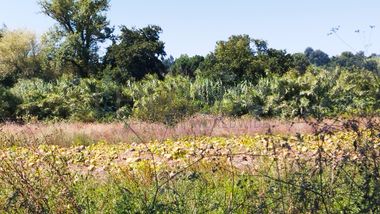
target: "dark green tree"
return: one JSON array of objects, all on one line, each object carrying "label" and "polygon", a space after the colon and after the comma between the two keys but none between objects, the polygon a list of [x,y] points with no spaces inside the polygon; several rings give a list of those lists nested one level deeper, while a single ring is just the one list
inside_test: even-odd
[{"label": "dark green tree", "polygon": [[351,52],[346,51],[348,52],[343,52],[339,55],[335,57],[333,57],[333,63],[338,66],[347,68],[362,67],[365,58],[364,54],[358,54],[356,55]]},{"label": "dark green tree", "polygon": [[365,56],[364,52],[359,52],[355,54],[351,52],[342,52],[339,56],[333,57],[332,62],[333,65],[345,68],[349,70],[361,69],[365,69],[376,73],[378,72],[378,66],[377,62],[369,57]]},{"label": "dark green tree", "polygon": [[294,62],[294,68],[301,74],[305,73],[307,69],[307,68],[310,64],[309,60],[308,59],[305,54],[301,53],[296,53],[292,55]]},{"label": "dark green tree", "polygon": [[104,63],[107,68],[107,73],[113,77],[116,80],[123,82],[130,78],[137,80],[141,80],[146,75],[153,72],[163,79],[165,72],[165,67],[162,61],[163,58],[166,54],[164,48],[164,42],[160,41],[159,36],[162,30],[159,26],[152,25],[140,29],[132,28],[130,29],[124,26],[121,27],[121,34],[118,39],[119,41],[114,43],[108,48]]},{"label": "dark green tree", "polygon": [[196,55],[192,57],[190,57],[187,55],[181,55],[180,57],[176,59],[173,65],[171,66],[170,71],[171,73],[175,74],[179,74],[187,76],[194,78],[196,74],[195,75],[195,71],[199,68],[200,64],[204,61],[204,57],[202,56]]},{"label": "dark green tree", "polygon": [[291,54],[288,53],[284,50],[279,50],[271,48],[267,50],[265,54],[261,54],[260,56],[262,57],[268,71],[272,73],[283,75],[285,73],[290,70],[290,68],[294,67],[294,60]]},{"label": "dark green tree", "polygon": [[170,68],[174,65],[175,61],[174,57],[171,55],[168,57],[164,57],[164,59],[162,61],[164,65],[166,70],[170,70]]},{"label": "dark green tree", "polygon": [[329,54],[327,54],[320,50],[313,50],[312,48],[308,47],[305,51],[304,53],[308,59],[310,63],[315,65],[318,66],[322,66],[326,65],[330,63],[330,59],[328,55]]},{"label": "dark green tree", "polygon": [[207,56],[204,61],[200,66],[201,74],[214,79],[218,79],[229,85],[235,85],[244,80],[255,82],[260,78],[270,73],[273,73],[282,75],[294,66],[293,57],[284,50],[278,50],[271,48],[269,48],[266,42],[262,40],[252,39],[247,35],[239,35],[235,36],[231,36],[228,41],[219,41],[216,46],[215,51]]},{"label": "dark green tree", "polygon": [[202,71],[201,75],[214,79],[218,79],[227,84],[228,85],[234,85],[241,81],[245,79],[253,79],[260,75],[256,68],[259,66],[254,65],[254,56],[258,49],[254,49],[254,41],[247,35],[234,35],[229,38],[228,41],[220,41],[216,43],[215,51],[207,56],[203,62],[200,67]]},{"label": "dark green tree", "polygon": [[87,76],[93,73],[97,70],[99,59],[98,52],[99,44],[110,38],[114,28],[110,28],[105,12],[109,9],[109,0],[41,0],[39,3],[42,9],[42,12],[56,21],[57,25],[50,34],[48,40],[49,48],[45,48],[46,54],[46,58],[52,61],[54,59],[55,69],[59,69],[71,67],[75,73],[82,77]]}]

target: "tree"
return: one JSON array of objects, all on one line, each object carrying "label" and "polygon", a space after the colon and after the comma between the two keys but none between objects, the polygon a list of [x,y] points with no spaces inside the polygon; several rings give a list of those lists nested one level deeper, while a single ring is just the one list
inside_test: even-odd
[{"label": "tree", "polygon": [[187,76],[194,78],[195,76],[195,72],[203,61],[204,61],[204,57],[197,55],[190,57],[189,56],[185,54],[186,55],[181,55],[180,57],[176,59],[174,63],[171,67],[170,69],[171,73],[175,74],[179,74]]},{"label": "tree", "polygon": [[7,86],[11,86],[18,78],[23,77],[29,77],[36,74],[40,70],[39,63],[38,54],[39,48],[34,34],[27,31],[16,30],[14,31],[4,31],[0,40],[0,81],[3,85]]},{"label": "tree", "polygon": [[162,61],[164,65],[166,70],[170,70],[170,68],[174,65],[175,61],[174,57],[171,55],[168,57],[164,57],[164,59]]},{"label": "tree", "polygon": [[217,45],[215,49],[215,55],[218,61],[219,66],[221,69],[233,74],[235,76],[243,76],[245,72],[249,69],[252,59],[253,55],[253,51],[251,47],[251,41],[252,41],[248,35],[240,35],[238,36],[231,36],[228,41],[221,41],[217,42]]},{"label": "tree", "polygon": [[254,78],[259,74],[255,68],[257,67],[253,65],[255,50],[251,46],[254,41],[247,35],[235,35],[230,37],[229,37],[228,41],[220,41],[216,43],[215,51],[207,56],[201,66],[202,74],[207,77],[220,80],[225,83],[229,85],[233,85],[238,83],[238,82],[248,78],[250,79]]},{"label": "tree", "polygon": [[364,68],[375,73],[379,74],[379,65],[377,61],[372,59],[367,59],[364,65]]},{"label": "tree", "polygon": [[314,51],[314,49],[310,47],[307,47],[304,52],[305,56],[309,59]]},{"label": "tree", "polygon": [[317,66],[322,66],[326,65],[330,62],[330,58],[329,58],[328,54],[327,54],[320,50],[313,50],[313,49],[309,47],[307,48],[306,48],[305,52],[304,52],[306,56],[309,60],[310,63],[313,64]]},{"label": "tree", "polygon": [[294,67],[294,60],[291,54],[289,54],[284,50],[279,50],[271,48],[270,48],[266,51],[267,52],[259,56],[263,56],[263,60],[266,68],[269,72],[282,75],[286,73],[286,72],[290,70],[290,68]]},{"label": "tree", "polygon": [[269,73],[273,73],[282,75],[294,66],[293,57],[284,50],[277,50],[272,48],[268,48],[267,42],[256,39],[252,39],[247,35],[236,35],[230,37],[228,41],[218,41],[214,53],[209,54],[201,65],[200,68],[202,75],[215,79],[219,79],[228,85],[235,85],[244,80],[255,82],[260,78],[267,75]]},{"label": "tree", "polygon": [[339,56],[333,57],[332,61],[334,65],[352,70],[359,69],[364,69],[377,73],[378,71],[378,66],[376,61],[372,59],[365,56],[364,52],[359,52],[355,54],[351,52],[342,52]]},{"label": "tree", "polygon": [[305,54],[301,53],[295,53],[294,55],[293,53],[294,66],[297,71],[302,74],[306,72],[307,68],[310,64],[310,63],[308,59]]},{"label": "tree", "polygon": [[42,8],[42,12],[56,21],[58,24],[49,35],[50,49],[46,55],[48,59],[55,60],[58,65],[57,69],[62,69],[68,64],[73,68],[73,72],[81,76],[87,76],[95,71],[97,67],[99,59],[98,52],[99,44],[110,38],[113,31],[109,26],[109,22],[105,14],[109,7],[109,0],[41,0],[39,3]]},{"label": "tree", "polygon": [[165,67],[161,59],[166,55],[164,48],[164,42],[160,41],[159,36],[162,30],[159,26],[151,25],[140,29],[132,28],[130,29],[125,26],[121,26],[121,34],[118,39],[120,41],[114,43],[108,48],[104,63],[108,68],[108,73],[116,80],[123,82],[130,78],[137,80],[140,80],[148,74],[153,73],[157,74],[159,77],[163,78],[165,71]]}]

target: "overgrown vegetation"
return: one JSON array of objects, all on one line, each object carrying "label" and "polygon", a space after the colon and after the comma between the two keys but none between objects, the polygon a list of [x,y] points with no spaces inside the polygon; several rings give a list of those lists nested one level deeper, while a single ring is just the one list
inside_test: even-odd
[{"label": "overgrown vegetation", "polygon": [[46,82],[38,78],[26,80],[19,80],[11,89],[3,89],[3,95],[8,97],[2,106],[4,112],[3,117],[7,119],[12,118],[23,121],[40,120],[107,121],[131,117],[150,122],[161,122],[167,124],[173,124],[196,113],[211,114],[230,116],[275,117],[285,118],[304,117],[318,117],[351,116],[377,115],[380,104],[380,80],[378,75],[366,70],[359,70],[353,71],[341,69],[336,69],[332,71],[309,68],[304,74],[300,74],[293,70],[283,75],[272,75],[258,79],[256,84],[249,81],[243,81],[233,86],[226,86],[222,80],[214,80],[197,76],[193,81],[190,77],[178,75],[166,75],[165,79],[161,80],[151,74],[141,81],[129,81],[124,85],[120,85],[110,79],[82,78],[73,78],[69,76],[63,76],[55,81]]},{"label": "overgrown vegetation", "polygon": [[274,212],[289,213],[379,213],[379,151],[379,126],[375,121],[369,120],[364,124],[352,120],[343,122],[340,131],[334,131],[330,128],[322,126],[315,129],[315,134],[291,136],[283,135],[270,135],[244,136],[231,138],[217,137],[190,137],[174,140],[157,141],[128,144],[109,144],[105,141],[88,145],[85,137],[77,142],[85,144],[66,147],[61,147],[43,144],[44,138],[31,142],[24,141],[18,147],[1,140],[3,148],[0,154],[0,211],[10,213],[137,213],[192,213],[196,212],[229,213],[270,213]]},{"label": "overgrown vegetation", "polygon": [[[33,33],[20,30],[1,29],[0,46],[0,72],[1,96],[5,96],[0,106],[1,120],[25,122],[37,120],[110,121],[119,119],[134,118],[151,122],[160,122],[171,125],[196,113],[233,116],[272,117],[282,118],[340,116],[345,115],[356,116],[373,115],[378,113],[380,96],[379,87],[379,71],[378,58],[375,54],[368,57],[362,52],[357,53],[345,52],[337,56],[329,57],[324,51],[307,48],[304,53],[290,54],[283,50],[277,50],[269,47],[266,41],[252,38],[247,35],[233,35],[226,41],[218,41],[213,52],[205,56],[192,56],[183,55],[176,59],[166,56],[164,41],[159,40],[162,29],[158,26],[152,25],[140,29],[121,26],[119,35],[113,33],[114,29],[107,20],[106,12],[109,7],[109,1],[84,1],[40,0],[41,12],[56,21],[56,25],[38,41]],[[99,46],[106,41],[112,42],[107,48],[103,57],[99,56]]]},{"label": "overgrown vegetation", "polygon": [[[40,0],[41,12],[55,21],[56,25],[38,39],[34,32],[0,28],[0,213],[380,213],[380,123],[380,61],[377,55],[366,56],[363,52],[354,53],[346,52],[331,57],[322,51],[307,47],[303,53],[289,53],[269,47],[266,41],[245,35],[233,35],[226,41],[217,41],[214,51],[205,56],[189,56],[185,54],[176,59],[166,54],[164,42],[160,40],[161,28],[155,24],[140,28],[120,26],[120,34],[115,34],[115,27],[110,26],[106,13],[109,8],[109,0]],[[266,127],[251,127],[263,119],[267,119]],[[100,55],[100,47],[104,48],[104,54]]]}]

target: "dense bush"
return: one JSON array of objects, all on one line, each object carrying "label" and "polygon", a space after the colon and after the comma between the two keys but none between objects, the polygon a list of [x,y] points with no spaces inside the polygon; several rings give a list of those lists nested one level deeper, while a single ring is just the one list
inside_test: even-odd
[{"label": "dense bush", "polygon": [[[5,26],[0,28],[0,118],[4,120],[56,120],[107,121],[131,117],[147,121],[173,124],[194,113],[217,114],[232,116],[274,117],[291,118],[296,117],[353,116],[375,114],[379,113],[379,93],[380,57],[375,54],[367,57],[362,50],[356,53],[346,52],[331,57],[323,51],[309,47],[302,53],[289,54],[284,50],[271,48],[267,41],[244,34],[231,36],[226,40],[217,41],[214,50],[205,56],[189,56],[184,54],[175,59],[171,56],[166,58],[165,44],[160,37],[163,31],[160,26],[154,25],[138,28],[121,25],[117,35],[109,22],[106,14],[110,7],[109,0],[81,1],[42,0],[38,2],[42,13],[55,21],[55,25],[39,39],[31,32],[23,30],[9,30]],[[334,33],[338,28],[332,28]]]},{"label": "dense bush", "polygon": [[241,116],[247,114],[256,115],[261,114],[261,111],[264,104],[259,100],[261,99],[258,95],[256,90],[255,90],[253,85],[248,82],[244,82],[232,88],[229,88],[223,96],[222,100],[215,103],[212,110],[216,113],[220,113],[232,116]]},{"label": "dense bush", "polygon": [[47,83],[40,79],[20,80],[11,90],[13,94],[21,100],[21,104],[19,105],[16,113],[19,118],[26,120],[33,118],[40,120],[47,119],[67,119],[85,121],[90,121],[110,119],[115,118],[117,109],[129,103],[128,99],[122,95],[120,87],[110,81],[105,80],[87,79],[75,79],[63,77],[55,82]]},{"label": "dense bush", "polygon": [[199,67],[202,62],[204,61],[204,57],[198,55],[191,57],[190,57],[187,55],[181,55],[180,57],[175,60],[173,64],[170,68],[170,73],[174,74],[178,74],[192,77],[194,78],[196,74],[195,73]]},{"label": "dense bush", "polygon": [[199,106],[200,106],[203,112],[209,112],[211,106],[212,107],[218,100],[222,99],[227,87],[219,80],[214,80],[198,76],[191,84],[190,91],[190,95],[194,102]]},{"label": "dense bush", "polygon": [[190,95],[191,82],[188,78],[181,76],[167,76],[164,81],[160,80],[154,76],[149,76],[141,82],[130,83],[130,86],[125,88],[124,95],[133,97],[134,103],[132,113],[134,117],[143,120],[153,122],[161,122],[170,125],[178,121],[187,116],[189,116],[196,112],[198,108]]},{"label": "dense bush", "polygon": [[0,87],[0,120],[2,121],[10,119],[14,119],[16,107],[19,101],[16,97],[11,94],[9,90],[2,87]]},{"label": "dense bush", "polygon": [[56,93],[52,84],[46,83],[39,79],[32,79],[30,80],[20,80],[11,90],[13,94],[21,100],[21,103],[18,107],[16,112],[17,116],[23,119],[27,119],[27,117],[36,117],[36,119],[43,119],[48,117],[50,118],[59,117],[66,118],[68,115],[68,109],[64,108],[62,105],[65,101],[61,95]]},{"label": "dense bush", "polygon": [[349,70],[365,69],[373,72],[378,73],[379,69],[378,68],[377,62],[369,57],[367,58],[364,54],[364,52],[359,52],[355,54],[350,52],[344,52],[339,55],[334,57],[332,57],[332,65],[342,67]]},{"label": "dense bush", "polygon": [[[182,55],[177,59],[169,58],[165,61],[164,43],[158,38],[163,29],[153,25],[141,29],[122,27],[121,35],[117,37],[109,36],[113,29],[103,28],[111,31],[104,32],[113,42],[102,59],[92,50],[88,50],[95,56],[76,56],[74,44],[62,42],[73,37],[59,35],[59,31],[52,31],[43,37],[41,42],[36,41],[33,34],[22,31],[4,31],[0,40],[0,94],[2,98],[0,108],[1,120],[71,120],[88,122],[132,118],[153,122],[159,122],[172,125],[181,120],[196,113],[211,114],[220,114],[230,116],[277,117],[285,118],[304,117],[365,116],[379,113],[380,90],[378,57],[374,55],[368,57],[362,52],[356,53],[346,52],[331,58],[323,51],[307,48],[304,53],[289,54],[285,51],[269,48],[266,41],[252,38],[247,35],[233,35],[226,41],[217,42],[215,50],[206,56],[193,56]],[[96,50],[97,44],[106,38],[98,38],[92,42]]]},{"label": "dense bush", "polygon": [[379,108],[379,77],[371,72],[360,71],[352,72],[344,70],[327,71],[325,70],[313,70],[311,69],[301,76],[296,72],[288,72],[286,75],[280,76],[275,75],[259,79],[258,84],[254,85],[246,82],[230,89],[225,93],[221,102],[216,104],[220,106],[220,112],[228,115],[239,116],[246,114],[262,117],[283,117],[287,118],[298,117],[305,117],[338,116],[343,114],[360,115],[364,115],[377,112]]},{"label": "dense bush", "polygon": [[8,101],[2,103],[3,118],[10,118],[14,115],[23,120],[38,119],[36,120],[57,119],[88,121],[102,121],[132,117],[146,121],[173,124],[195,113],[220,114],[231,116],[250,115],[254,117],[279,117],[283,118],[306,117],[319,117],[349,115],[366,115],[379,113],[380,101],[380,83],[379,76],[373,72],[362,70],[353,71],[338,69],[331,71],[318,68],[309,67],[305,73],[301,74],[296,70],[292,70],[283,75],[273,74],[261,78],[255,83],[248,81],[241,82],[234,87],[219,80],[198,76],[194,79],[180,75],[168,75],[162,80],[155,76],[150,75],[140,81],[130,81],[125,85],[120,85],[109,79],[81,78],[77,79],[68,76],[64,76],[54,82],[45,82],[40,79],[21,80],[10,90],[12,94],[3,88],[2,96]]},{"label": "dense bush", "polygon": [[339,74],[336,79],[335,83],[329,92],[329,96],[333,104],[333,112],[336,114],[342,113],[351,114],[367,115],[373,113],[378,113],[380,105],[380,81],[379,76],[371,72],[367,71],[355,71],[355,72],[344,70],[336,70]]}]

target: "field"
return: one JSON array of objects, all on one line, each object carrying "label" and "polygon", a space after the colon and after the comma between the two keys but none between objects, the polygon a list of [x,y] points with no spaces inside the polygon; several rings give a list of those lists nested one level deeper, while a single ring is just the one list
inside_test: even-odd
[{"label": "field", "polygon": [[261,3],[250,1],[243,2],[229,1],[200,3],[195,1],[161,1],[61,0],[31,0],[26,4],[10,1],[0,7],[0,214],[27,213],[35,214],[152,213],[290,213],[335,213],[380,213],[380,73],[379,34],[376,22],[380,3],[359,1],[336,3],[331,1]]},{"label": "field", "polygon": [[0,174],[0,213],[339,213],[380,213],[379,149],[380,143],[377,120],[348,120],[316,122],[312,121],[296,121],[290,122],[274,120],[259,121],[251,119],[237,119],[202,117],[196,117],[174,127],[130,121],[126,123],[100,124],[68,123],[19,125],[13,124],[4,124],[1,131]]}]

